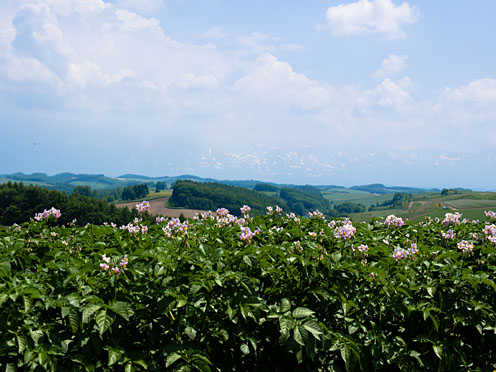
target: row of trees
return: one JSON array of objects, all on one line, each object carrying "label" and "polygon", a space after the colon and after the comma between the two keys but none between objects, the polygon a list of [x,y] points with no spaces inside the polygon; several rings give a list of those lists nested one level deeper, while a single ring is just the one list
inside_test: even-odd
[{"label": "row of trees", "polygon": [[14,223],[21,223],[30,220],[35,214],[54,207],[61,210],[62,214],[59,223],[66,224],[76,219],[78,225],[84,225],[88,223],[101,224],[104,222],[113,222],[119,224],[126,224],[136,216],[136,212],[131,211],[127,208],[118,208],[114,205],[102,200],[98,200],[90,197],[75,193],[69,195],[55,190],[48,190],[41,187],[8,182],[8,183],[0,185],[0,225],[11,225]]},{"label": "row of trees", "polygon": [[193,209],[212,210],[223,207],[229,209],[233,215],[240,215],[240,209],[244,204],[249,205],[252,209],[251,214],[255,215],[265,213],[267,205],[278,205],[287,210],[287,206],[285,202],[278,198],[271,197],[247,188],[216,183],[199,183],[187,180],[179,180],[174,185],[172,195],[169,199],[169,206]]}]

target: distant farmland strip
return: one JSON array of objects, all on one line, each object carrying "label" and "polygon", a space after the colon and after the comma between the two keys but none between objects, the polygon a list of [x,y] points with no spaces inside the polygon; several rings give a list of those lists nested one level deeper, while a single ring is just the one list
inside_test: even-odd
[{"label": "distant farmland strip", "polygon": [[[170,197],[165,197],[149,200],[151,207],[149,213],[152,215],[157,216],[159,215],[167,217],[179,217],[182,213],[185,217],[190,218],[194,217],[198,213],[206,212],[203,210],[190,209],[178,208],[166,208],[165,206],[169,198]],[[126,207],[130,209],[135,208],[137,202],[129,202],[125,203],[119,203],[115,205],[118,207]]]}]

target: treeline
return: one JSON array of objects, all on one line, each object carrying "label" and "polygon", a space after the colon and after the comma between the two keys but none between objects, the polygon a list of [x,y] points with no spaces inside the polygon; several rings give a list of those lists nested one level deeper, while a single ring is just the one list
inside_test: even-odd
[{"label": "treeline", "polygon": [[406,208],[409,202],[413,200],[412,194],[400,193],[395,193],[392,199],[385,201],[381,203],[377,203],[374,205],[369,207],[369,211],[373,211],[379,209],[402,209]]},{"label": "treeline", "polygon": [[[221,207],[228,208],[233,214],[240,215],[239,208],[246,204],[251,206],[253,215],[266,213],[266,207],[278,205],[286,212],[292,212],[298,215],[303,216],[318,209],[328,217],[346,216],[352,213],[366,211],[363,205],[349,202],[337,205],[333,208],[331,204],[316,187],[308,186],[284,187],[280,188],[274,185],[266,184],[256,184],[253,190],[216,183],[199,183],[185,180],[177,181],[173,188],[172,196],[169,200],[169,206],[192,209],[215,210]],[[268,191],[271,195],[263,193]]]},{"label": "treeline", "polygon": [[54,207],[61,210],[62,216],[57,223],[66,224],[76,219],[78,225],[84,225],[88,223],[101,224],[104,222],[113,222],[119,224],[127,224],[136,216],[136,212],[131,211],[127,208],[118,208],[114,205],[104,201],[77,194],[67,194],[54,190],[50,190],[37,186],[25,185],[22,183],[13,183],[10,182],[0,185],[0,225],[11,225],[15,223],[20,223],[28,221],[37,213],[49,208]]},{"label": "treeline", "polygon": [[270,205],[275,206],[276,204],[287,210],[288,208],[285,202],[278,198],[271,197],[247,188],[216,183],[202,183],[186,180],[179,180],[174,184],[172,194],[168,202],[170,207],[179,207],[183,208],[209,210],[214,211],[219,208],[228,208],[233,215],[240,215],[240,208],[244,205],[248,205],[252,208],[251,215],[257,215],[266,213],[266,207]]},{"label": "treeline", "polygon": [[161,191],[167,189],[167,183],[160,181],[153,184],[137,184],[124,187],[118,187],[111,189],[101,189],[95,190],[88,186],[76,186],[72,189],[71,193],[103,200],[110,202],[117,200],[133,200],[145,198],[150,192],[150,187],[154,187],[155,191]]}]

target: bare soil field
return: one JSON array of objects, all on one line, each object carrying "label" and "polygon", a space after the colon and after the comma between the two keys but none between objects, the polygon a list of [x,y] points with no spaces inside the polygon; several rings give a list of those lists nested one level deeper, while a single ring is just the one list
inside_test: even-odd
[{"label": "bare soil field", "polygon": [[[149,201],[151,208],[149,214],[156,216],[160,215],[166,217],[179,217],[181,213],[187,218],[191,218],[198,214],[207,211],[202,210],[171,208],[167,208],[165,207],[167,200],[168,202],[169,197],[165,197],[154,199]],[[134,202],[120,203],[116,204],[117,207],[126,207],[130,209],[134,209],[138,202]]]}]

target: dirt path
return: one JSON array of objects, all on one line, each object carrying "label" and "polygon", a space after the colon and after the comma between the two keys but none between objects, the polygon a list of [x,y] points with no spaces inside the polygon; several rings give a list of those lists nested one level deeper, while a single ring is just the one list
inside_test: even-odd
[{"label": "dirt path", "polygon": [[415,202],[411,201],[408,206],[407,211],[406,209],[407,212],[410,211],[414,203]]},{"label": "dirt path", "polygon": [[[167,217],[179,217],[182,212],[185,217],[190,218],[194,217],[197,213],[207,212],[203,210],[167,208],[165,207],[167,200],[170,198],[168,197],[154,199],[149,201],[151,206],[149,213],[154,216],[158,216],[159,215]],[[135,208],[137,202],[130,202],[126,203],[121,203],[115,205],[118,207],[126,207],[130,209]]]}]

